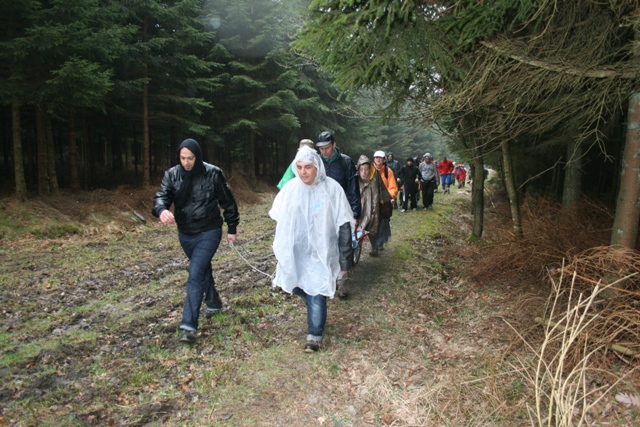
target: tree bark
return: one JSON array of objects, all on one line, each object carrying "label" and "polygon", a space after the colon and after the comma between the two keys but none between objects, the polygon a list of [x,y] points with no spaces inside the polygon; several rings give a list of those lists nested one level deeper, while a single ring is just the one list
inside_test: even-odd
[{"label": "tree bark", "polygon": [[621,163],[620,188],[618,195],[615,215],[611,238],[611,245],[620,245],[631,249],[635,248],[638,229],[638,223],[640,219],[640,92],[635,92],[630,96],[629,101],[627,120],[626,140]]},{"label": "tree bark", "polygon": [[482,146],[478,141],[474,141],[473,154],[474,165],[472,173],[473,182],[472,187],[472,204],[473,222],[472,235],[470,236],[470,240],[475,240],[482,237],[483,229],[484,201],[484,167]]},{"label": "tree bark", "polygon": [[12,126],[13,130],[12,134],[13,144],[14,172],[15,179],[16,197],[20,202],[25,202],[27,199],[27,191],[24,170],[23,155],[21,135],[21,130],[20,107],[15,100],[12,104]]},{"label": "tree bark", "polygon": [[69,128],[68,132],[69,140],[70,184],[71,189],[74,193],[80,191],[79,168],[79,159],[77,141],[76,121],[75,116],[75,110],[69,113]]},{"label": "tree bark", "polygon": [[256,176],[256,166],[255,143],[255,131],[249,131],[247,136],[248,140],[245,149],[245,155],[249,157],[247,167],[244,171],[248,172],[247,181],[251,187],[255,186],[257,181]]},{"label": "tree bark", "polygon": [[563,207],[568,208],[576,205],[581,193],[581,177],[582,155],[582,148],[580,144],[576,144],[575,140],[571,139],[567,147],[567,162],[565,168],[565,174],[562,198]]},{"label": "tree bark", "polygon": [[[150,153],[149,130],[148,96],[149,89],[148,84],[149,75],[147,63],[148,59],[145,58],[143,77],[142,116],[143,137],[142,146],[142,159],[143,165],[142,169],[143,175],[142,180],[142,184],[145,188],[150,186]],[[145,17],[143,28],[143,39],[146,41],[148,22],[148,18]]]},{"label": "tree bark", "polygon": [[47,152],[48,164],[47,168],[49,180],[49,187],[52,194],[57,195],[59,192],[59,186],[57,177],[56,166],[55,150],[51,117],[47,114],[45,114],[44,117]]},{"label": "tree bark", "polygon": [[41,195],[47,195],[50,193],[49,188],[49,182],[47,170],[48,170],[47,151],[47,147],[45,133],[44,116],[44,112],[41,106],[37,105],[35,109],[36,123],[37,160],[38,192]]},{"label": "tree bark", "polygon": [[504,181],[510,204],[513,230],[516,238],[521,238],[524,236],[523,232],[521,215],[517,191],[513,174],[513,170],[509,143],[507,139],[504,139],[501,144],[501,149],[503,157],[503,163]]}]

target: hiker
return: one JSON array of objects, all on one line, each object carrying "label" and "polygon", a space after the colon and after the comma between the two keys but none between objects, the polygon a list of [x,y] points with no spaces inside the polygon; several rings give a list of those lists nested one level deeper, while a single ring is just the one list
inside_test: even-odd
[{"label": "hiker", "polygon": [[432,209],[434,197],[434,192],[440,183],[440,180],[437,166],[436,166],[430,153],[425,153],[423,160],[419,165],[419,169],[421,174],[420,183],[422,194],[423,206],[423,210]]},{"label": "hiker", "polygon": [[277,195],[269,212],[270,217],[277,222],[273,248],[277,261],[277,265],[273,285],[281,288],[285,291],[300,296],[306,303],[308,329],[304,352],[311,353],[318,351],[321,345],[327,316],[326,297],[332,298],[336,292],[336,281],[347,273],[352,263],[352,231],[355,225],[350,204],[342,188],[335,180],[327,178],[324,163],[317,152],[307,147],[301,147],[294,160],[296,177],[288,182]]},{"label": "hiker", "polygon": [[[380,222],[380,214],[382,209],[381,198],[384,188],[384,184],[377,170],[373,165],[370,159],[365,155],[361,155],[357,163],[362,209],[361,217],[358,227],[363,230],[367,231],[371,246],[371,250],[370,255],[374,257],[378,256],[378,249],[376,244],[378,238]],[[387,202],[389,204],[390,198]]]},{"label": "hiker", "polygon": [[394,175],[398,175],[397,174],[400,169],[400,163],[396,160],[395,159],[394,155],[392,152],[388,152],[386,156],[387,156],[387,165],[394,173]]},{"label": "hiker", "polygon": [[[329,131],[324,131],[319,134],[316,146],[320,152],[322,160],[327,176],[337,181],[343,189],[346,195],[352,210],[353,217],[357,226],[361,213],[361,205],[356,168],[351,158],[338,150],[335,139]],[[344,274],[339,280],[337,284],[337,293],[340,298],[346,298],[348,295],[347,283],[348,275]]]},{"label": "hiker", "polygon": [[[383,151],[379,150],[374,153],[374,165],[385,185],[385,190],[389,193],[391,204],[395,203],[398,191],[396,178],[392,170],[387,167],[385,163],[385,155]],[[384,250],[384,243],[386,243],[391,236],[390,222],[390,218],[392,215],[392,211],[387,215],[381,213],[379,231],[375,249],[378,250]],[[383,194],[382,201],[386,198]]]},{"label": "hiker", "polygon": [[397,182],[402,183],[404,189],[404,193],[402,203],[402,208],[401,212],[406,212],[409,207],[415,212],[417,209],[417,200],[416,195],[418,191],[420,172],[413,162],[413,158],[408,157],[404,166],[399,170]]},{"label": "hiker", "polygon": [[453,163],[444,156],[442,160],[439,162],[437,167],[440,178],[442,185],[443,190],[443,194],[450,194],[450,186],[452,182],[452,176],[454,171],[454,167]]},{"label": "hiker", "polygon": [[[280,190],[287,182],[295,177],[295,173],[294,172],[295,166],[292,162],[287,168],[282,177],[280,181],[277,185],[277,188]],[[313,141],[309,139],[302,139],[299,143],[298,149],[303,148],[301,147],[306,146],[313,149],[314,145]]]},{"label": "hiker", "polygon": [[463,163],[459,163],[455,166],[454,175],[458,183],[458,188],[462,188],[465,187],[466,177],[466,168],[465,170]]},{"label": "hiker", "polygon": [[[391,152],[387,152],[386,157],[387,155],[386,160],[387,167],[389,167],[393,172],[396,177],[398,176],[398,173],[401,167],[399,162],[395,159],[394,154]],[[398,201],[396,200],[393,204],[394,209],[397,209],[399,205]],[[398,184],[398,188],[402,187]]]},{"label": "hiker", "polygon": [[[154,197],[152,214],[160,219],[162,224],[176,224],[180,243],[189,260],[189,274],[186,285],[186,296],[180,328],[182,332],[180,341],[190,343],[196,340],[200,308],[204,297],[206,308],[205,317],[209,318],[222,309],[223,305],[214,283],[211,261],[216,252],[222,237],[223,216],[227,226],[227,240],[231,245],[237,241],[238,209],[229,185],[221,169],[203,161],[200,147],[194,139],[186,139],[180,145],[178,151],[179,164],[167,170],[164,174],[160,189]],[[174,213],[169,210],[173,203]],[[221,217],[220,208],[224,211]]]}]

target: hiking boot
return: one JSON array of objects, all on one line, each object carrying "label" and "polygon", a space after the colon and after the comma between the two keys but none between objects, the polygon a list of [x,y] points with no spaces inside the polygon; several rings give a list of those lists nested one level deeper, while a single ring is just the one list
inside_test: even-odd
[{"label": "hiking boot", "polygon": [[223,306],[223,304],[218,294],[214,299],[214,300],[211,306],[207,305],[207,307],[205,313],[205,318],[208,319],[212,318],[215,314],[222,310]]},{"label": "hiking boot", "polygon": [[346,298],[348,295],[347,285],[346,283],[347,277],[348,276],[344,275],[338,279],[337,280],[336,284],[337,284],[336,294],[337,292],[338,297],[342,298]]},{"label": "hiking boot", "polygon": [[402,213],[406,212],[406,209],[402,209],[401,211]]},{"label": "hiking boot", "polygon": [[196,331],[184,330],[183,331],[180,337],[180,341],[184,343],[194,343],[196,340]]},{"label": "hiking boot", "polygon": [[320,347],[320,343],[318,341],[310,340],[306,342],[303,352],[308,353],[314,353],[318,351]]},{"label": "hiking boot", "polygon": [[372,249],[370,253],[370,256],[375,257],[377,257],[379,254],[377,249]]}]

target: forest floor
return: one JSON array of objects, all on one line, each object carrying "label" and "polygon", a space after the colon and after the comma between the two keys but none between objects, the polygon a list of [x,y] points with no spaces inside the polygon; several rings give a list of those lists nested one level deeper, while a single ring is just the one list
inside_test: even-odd
[{"label": "forest floor", "polygon": [[[226,307],[210,321],[202,318],[196,344],[184,345],[178,340],[188,262],[178,243],[175,227],[161,225],[148,214],[153,192],[123,190],[46,198],[22,206],[9,199],[0,200],[0,425],[19,426],[212,426],[354,426],[377,425],[412,426],[520,426],[551,423],[548,417],[536,415],[536,387],[530,376],[536,366],[519,363],[533,358],[522,338],[535,340],[530,328],[550,290],[535,276],[477,284],[465,278],[483,260],[468,256],[471,217],[469,189],[454,190],[452,195],[437,194],[433,211],[393,212],[392,238],[378,258],[370,258],[366,245],[359,263],[351,270],[348,299],[330,299],[323,349],[314,355],[302,352],[306,330],[306,310],[301,300],[271,287],[268,276],[276,268],[271,249],[275,224],[267,214],[275,193],[263,191],[257,203],[241,203],[239,243],[234,249],[222,243],[213,261],[215,281]],[[640,425],[637,412],[612,400],[616,390],[597,388],[593,395],[602,399],[590,405],[586,425]],[[487,223],[499,220],[497,210],[488,209]],[[146,217],[145,224],[133,212]]]}]

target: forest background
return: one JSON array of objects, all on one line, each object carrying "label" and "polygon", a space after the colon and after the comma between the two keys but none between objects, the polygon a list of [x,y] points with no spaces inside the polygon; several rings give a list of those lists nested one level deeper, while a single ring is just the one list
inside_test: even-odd
[{"label": "forest background", "polygon": [[422,155],[427,148],[444,153],[444,144],[430,128],[399,120],[381,121],[380,101],[372,90],[348,101],[314,60],[297,53],[288,46],[302,26],[308,1],[136,1],[84,1],[3,2],[0,78],[2,114],[0,187],[5,194],[15,191],[21,199],[26,193],[45,195],[64,189],[87,190],[125,185],[145,186],[175,162],[177,145],[188,136],[201,142],[206,161],[222,166],[227,174],[241,173],[252,185],[258,179],[275,184],[294,155],[300,138],[315,139],[323,129],[333,132],[342,150],[355,156],[379,149],[397,150],[405,155]]},{"label": "forest background", "polygon": [[[145,213],[162,172],[176,162],[176,149],[183,138],[194,137],[201,143],[206,161],[222,166],[242,204],[269,195],[303,138],[314,139],[322,129],[333,132],[341,150],[355,158],[378,150],[393,151],[399,161],[430,151],[437,160],[445,155],[472,168],[471,215],[466,214],[468,204],[438,196],[441,209],[435,216],[393,218],[410,242],[397,242],[390,252],[398,263],[378,263],[392,282],[405,287],[408,293],[398,304],[436,302],[435,307],[418,307],[414,315],[438,327],[457,317],[462,322],[442,336],[457,345],[478,305],[466,300],[464,310],[442,314],[439,294],[455,305],[472,289],[512,288],[505,300],[486,306],[500,308],[514,302],[514,315],[501,318],[523,322],[510,328],[487,315],[477,317],[501,325],[495,336],[522,334],[524,357],[487,364],[480,378],[496,390],[501,371],[535,373],[512,381],[514,401],[536,404],[538,425],[582,425],[589,409],[602,404],[601,416],[609,415],[618,373],[630,381],[615,398],[639,407],[637,364],[640,353],[638,227],[640,213],[640,64],[638,58],[640,13],[636,1],[514,0],[479,1],[387,0],[194,0],[172,1],[146,0],[0,0],[0,240],[4,265],[2,298],[19,308],[4,309],[7,365],[14,382],[1,393],[7,400],[40,393],[65,375],[57,371],[75,351],[64,331],[85,321],[74,312],[76,292],[94,292],[95,274],[81,262],[78,268],[60,268],[58,258],[42,268],[58,271],[40,273],[44,251],[61,253],[66,260],[76,260],[83,247],[91,252],[86,261],[107,277],[101,286],[113,288],[113,271],[122,271],[122,291],[141,292],[137,258],[124,271],[117,241],[133,241],[134,253],[144,257],[176,239],[172,230],[162,230],[154,247],[140,253],[136,230],[112,228],[109,221],[83,230],[68,216],[96,218],[115,207]],[[79,337],[86,352],[127,340],[140,324],[117,311],[113,325],[127,325],[117,340]],[[271,236],[261,199],[245,221],[263,241]],[[74,295],[53,317],[32,297],[34,283],[52,300]],[[66,223],[44,230],[29,226],[30,218],[52,216],[55,211]],[[434,335],[413,324],[416,366],[426,361],[420,339]],[[463,257],[459,266],[441,267],[435,247]],[[26,393],[22,373],[41,362],[49,372],[28,383]],[[167,298],[155,295],[149,305],[158,319],[167,312]],[[164,280],[164,254],[157,265],[143,268]],[[505,400],[501,394],[488,409],[487,418],[498,412]],[[172,323],[157,338],[171,347]],[[57,279],[67,273],[89,275],[80,288],[76,278]],[[485,166],[497,171],[486,188],[482,172]],[[183,285],[180,262],[176,264],[175,290]],[[485,212],[494,219],[491,231],[483,234]],[[447,227],[466,234],[460,241],[442,230]],[[271,252],[265,242],[256,255],[267,260]],[[390,411],[382,394],[378,420]],[[217,336],[238,336],[238,320],[228,321],[234,331]],[[23,348],[35,335],[47,342]],[[528,383],[537,395],[521,399]],[[177,293],[171,293],[171,308],[181,305]],[[389,336],[402,338],[408,329],[403,326]],[[92,202],[85,213],[77,207],[83,199]],[[119,256],[93,255],[105,247]],[[22,325],[34,325],[32,336],[23,334]],[[261,288],[259,298],[280,298]],[[355,285],[367,290],[367,277]],[[233,300],[240,307],[251,296]],[[248,313],[249,326],[260,316]],[[35,240],[54,236],[50,243]],[[29,322],[32,316],[48,322]],[[628,417],[639,418],[634,408]]]},{"label": "forest background", "polygon": [[[482,2],[440,1],[246,0],[118,1],[104,0],[3,2],[0,49],[0,191],[24,202],[29,196],[130,185],[146,187],[176,161],[175,149],[184,138],[193,137],[202,143],[205,160],[221,166],[230,177],[238,171],[252,187],[260,180],[274,184],[290,162],[300,138],[314,139],[323,129],[333,132],[342,151],[354,157],[378,150],[393,151],[400,162],[428,151],[438,159],[446,155],[479,171],[487,165],[497,170],[509,197],[515,236],[524,236],[519,208],[525,195],[541,195],[559,200],[569,209],[584,195],[607,206],[615,216],[610,243],[635,249],[640,218],[640,163],[636,89],[640,82],[637,55],[637,4],[628,0],[593,2],[499,0],[488,6]],[[484,193],[482,184],[473,189],[474,239],[482,236]],[[482,176],[472,176],[475,182],[483,184]]]}]

